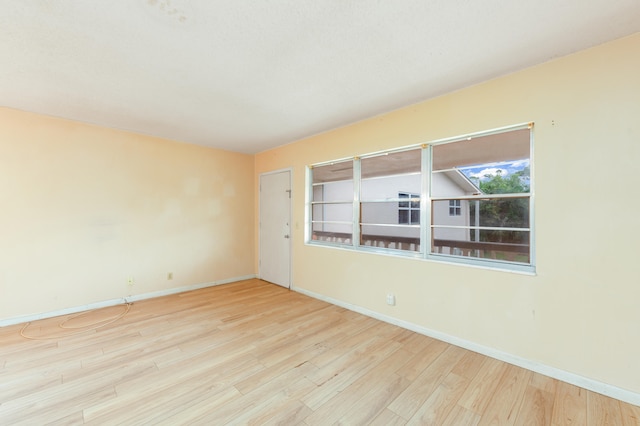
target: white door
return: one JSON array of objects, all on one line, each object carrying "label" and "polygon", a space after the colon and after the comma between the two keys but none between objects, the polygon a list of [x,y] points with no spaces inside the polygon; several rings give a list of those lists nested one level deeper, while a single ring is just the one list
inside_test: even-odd
[{"label": "white door", "polygon": [[261,279],[289,288],[290,284],[291,220],[291,185],[290,170],[260,175],[259,228],[259,273]]}]

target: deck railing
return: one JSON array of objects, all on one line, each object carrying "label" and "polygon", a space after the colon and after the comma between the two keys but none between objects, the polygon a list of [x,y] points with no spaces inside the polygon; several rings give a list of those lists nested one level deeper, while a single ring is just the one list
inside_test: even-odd
[{"label": "deck railing", "polygon": [[[439,239],[433,239],[432,253],[478,258],[523,262],[529,262],[529,252],[530,248],[528,244],[505,243]],[[420,238],[362,234],[360,245],[365,246],[393,249],[415,251],[420,251]],[[348,233],[341,233],[318,231],[313,231],[313,240],[329,242],[340,244],[352,244],[352,235]]]}]

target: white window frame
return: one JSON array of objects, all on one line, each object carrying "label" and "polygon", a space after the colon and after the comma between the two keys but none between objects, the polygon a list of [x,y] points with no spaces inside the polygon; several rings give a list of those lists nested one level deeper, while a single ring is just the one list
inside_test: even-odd
[{"label": "white window frame", "polygon": [[460,198],[455,200],[449,200],[449,216],[461,216],[462,210],[461,202]]},{"label": "white window frame", "polygon": [[[526,123],[432,141],[424,144],[407,146],[396,149],[376,152],[352,158],[354,174],[353,179],[353,228],[352,238],[349,244],[334,244],[312,239],[312,226],[313,192],[312,168],[348,160],[344,159],[313,164],[307,167],[306,181],[305,236],[305,244],[345,249],[416,258],[431,261],[458,264],[498,270],[503,270],[535,275],[536,260],[535,255],[535,222],[534,217],[535,207],[534,148],[533,144],[534,136],[533,123]],[[439,199],[431,196],[431,171],[432,147],[441,144],[457,142],[474,138],[524,129],[529,129],[529,144],[530,190],[526,195],[529,199],[529,263],[522,263],[492,259],[484,259],[472,257],[432,253],[431,237],[432,231],[431,221],[432,213],[432,202]],[[420,201],[420,224],[415,226],[420,226],[420,250],[398,250],[379,247],[368,247],[360,244],[360,158],[408,150],[422,147],[422,190],[419,196]],[[473,196],[464,196],[455,198],[473,200],[479,198]],[[491,198],[485,195],[480,198]]]},{"label": "white window frame", "polygon": [[[404,191],[398,191],[398,197],[401,201],[398,201],[398,224],[409,225],[420,225],[420,194],[413,193]],[[402,221],[399,216],[401,211],[407,211],[407,221]],[[412,220],[412,212],[418,212],[418,218],[416,222]],[[407,203],[406,207],[402,206],[401,203]],[[418,207],[414,206],[414,203],[418,203]]]}]

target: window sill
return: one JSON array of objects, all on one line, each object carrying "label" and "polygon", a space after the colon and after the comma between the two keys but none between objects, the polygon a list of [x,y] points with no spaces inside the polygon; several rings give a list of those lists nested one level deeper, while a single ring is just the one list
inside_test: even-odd
[{"label": "window sill", "polygon": [[306,241],[304,245],[309,246],[349,251],[359,253],[365,253],[404,258],[436,263],[462,266],[467,267],[532,276],[537,276],[536,269],[534,265],[523,264],[504,262],[492,260],[490,261],[478,259],[447,255],[433,254],[424,254],[420,252],[363,246],[355,247],[350,244],[329,244],[311,240],[313,241]]}]

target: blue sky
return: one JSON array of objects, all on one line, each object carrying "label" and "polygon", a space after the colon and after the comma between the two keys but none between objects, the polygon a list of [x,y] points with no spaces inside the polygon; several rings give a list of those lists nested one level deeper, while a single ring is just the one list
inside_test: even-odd
[{"label": "blue sky", "polygon": [[489,179],[499,173],[504,177],[508,177],[509,175],[522,170],[526,167],[530,165],[530,160],[528,159],[514,161],[484,164],[472,166],[459,167],[460,171],[473,181],[479,180],[483,181]]}]

